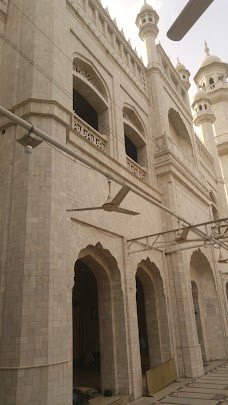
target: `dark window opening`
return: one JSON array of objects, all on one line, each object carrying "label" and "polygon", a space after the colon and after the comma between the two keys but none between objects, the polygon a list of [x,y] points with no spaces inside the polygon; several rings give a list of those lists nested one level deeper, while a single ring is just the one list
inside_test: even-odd
[{"label": "dark window opening", "polygon": [[203,87],[205,88],[205,83],[203,83]]},{"label": "dark window opening", "polygon": [[154,20],[150,17],[149,16],[149,21],[152,22]]},{"label": "dark window opening", "polygon": [[149,349],[148,339],[147,326],[146,314],[145,299],[144,293],[143,286],[141,282],[137,276],[136,277],[136,292],[137,312],[138,322],[139,338],[140,350],[141,360],[142,372],[144,373],[150,368]]},{"label": "dark window opening", "polygon": [[214,80],[211,76],[209,79],[209,82],[211,89],[215,88]]},{"label": "dark window opening", "polygon": [[207,105],[205,103],[205,109],[207,109]]},{"label": "dark window opening", "polygon": [[187,78],[185,77],[187,76],[183,75],[183,79]]},{"label": "dark window opening", "polygon": [[199,105],[199,110],[202,110],[202,105]]},{"label": "dark window opening", "polygon": [[146,19],[145,18],[142,20],[143,24],[146,23]]},{"label": "dark window opening", "polygon": [[138,163],[137,147],[135,145],[128,136],[125,135],[125,150],[127,155],[136,162]]},{"label": "dark window opening", "polygon": [[96,111],[84,97],[75,90],[73,90],[73,108],[77,115],[80,117],[91,126],[96,130],[98,131],[98,114]]}]

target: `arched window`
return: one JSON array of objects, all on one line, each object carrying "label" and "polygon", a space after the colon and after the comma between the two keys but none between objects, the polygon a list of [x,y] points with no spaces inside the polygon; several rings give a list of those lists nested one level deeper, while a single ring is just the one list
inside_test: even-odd
[{"label": "arched window", "polygon": [[210,205],[212,206],[212,210],[213,218],[214,220],[218,220],[219,218],[219,214],[217,209],[215,205],[214,204]]},{"label": "arched window", "polygon": [[206,104],[204,105],[205,109],[207,109],[207,105]]},{"label": "arched window", "polygon": [[125,134],[125,150],[127,155],[136,162],[138,163],[138,156],[137,147],[131,139]]},{"label": "arched window", "polygon": [[211,76],[209,79],[209,82],[211,89],[215,88],[214,80]]},{"label": "arched window", "polygon": [[170,136],[172,139],[178,146],[189,159],[193,160],[193,152],[191,140],[187,129],[179,113],[172,108],[169,111],[168,115],[169,123]]},{"label": "arched window", "polygon": [[79,58],[75,58],[73,64],[73,109],[78,116],[94,129],[104,135],[109,135],[109,120],[108,97],[106,88],[102,80],[91,64]]},{"label": "arched window", "polygon": [[140,166],[145,167],[147,163],[147,155],[145,139],[145,134],[143,126],[141,121],[137,115],[134,110],[128,107],[123,107],[123,125],[124,129],[125,147],[125,152],[128,157],[140,165]]},{"label": "arched window", "polygon": [[219,214],[216,206],[217,202],[216,198],[213,192],[211,191],[210,190],[209,194],[211,202],[212,213],[213,217],[214,220],[218,220],[219,218]]},{"label": "arched window", "polygon": [[142,21],[143,24],[146,23],[146,19],[144,17]]},{"label": "arched window", "polygon": [[149,21],[152,22],[153,21],[152,17],[149,17]]},{"label": "arched window", "polygon": [[186,79],[186,77],[187,76],[183,75],[183,79]]},{"label": "arched window", "polygon": [[199,110],[202,110],[202,105],[199,105]]}]

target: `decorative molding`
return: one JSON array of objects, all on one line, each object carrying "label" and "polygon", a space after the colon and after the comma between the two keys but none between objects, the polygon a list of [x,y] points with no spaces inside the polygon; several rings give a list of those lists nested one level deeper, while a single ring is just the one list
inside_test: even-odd
[{"label": "decorative molding", "polygon": [[[71,126],[72,109],[71,111],[66,108],[58,102],[54,100],[44,99],[29,98],[16,105],[8,109],[20,117],[25,119],[29,116],[41,116],[52,117],[66,126],[69,127]],[[0,117],[0,127],[1,129],[9,127],[15,125],[5,117]]]},{"label": "decorative molding", "polygon": [[196,135],[197,146],[198,152],[200,157],[209,169],[213,172],[215,171],[214,168],[213,158],[212,158],[210,154],[202,143]]},{"label": "decorative molding", "polygon": [[72,124],[73,129],[89,141],[95,146],[104,151],[106,146],[107,141],[105,140],[105,136],[100,134],[95,129],[91,127],[79,117],[75,114],[73,116],[73,126]]},{"label": "decorative molding", "polygon": [[[100,5],[97,9],[98,12],[102,17],[111,31],[118,39],[129,56],[129,60],[133,59],[137,67],[138,75],[135,74],[134,67],[131,63],[128,65],[117,52],[114,48],[112,44],[109,43],[107,38],[103,32],[102,36],[99,28],[94,21],[91,20],[85,11],[78,5],[69,0],[66,0],[67,6],[70,11],[77,17],[79,15],[86,25],[86,26],[90,28],[99,41],[122,68],[140,90],[148,97],[148,90],[146,84],[145,77],[145,73],[146,69],[142,61],[134,51],[128,41],[126,40],[121,32],[107,13],[107,11]],[[77,36],[72,29],[71,30],[72,33]]]},{"label": "decorative molding", "polygon": [[132,160],[128,155],[126,158],[127,163],[127,167],[130,172],[136,176],[141,180],[145,181],[146,174],[146,170],[138,164]]},{"label": "decorative molding", "polygon": [[101,91],[91,76],[85,68],[78,64],[73,64],[73,70],[77,73],[82,76],[92,85],[100,92],[102,92]]},{"label": "decorative molding", "polygon": [[197,179],[197,181],[205,187],[206,181],[205,177],[204,176],[191,160],[187,157],[179,147],[170,137],[165,134],[157,138],[155,138],[156,144],[156,148],[155,157],[159,157],[160,158],[163,153],[171,153],[187,170],[191,175]]}]

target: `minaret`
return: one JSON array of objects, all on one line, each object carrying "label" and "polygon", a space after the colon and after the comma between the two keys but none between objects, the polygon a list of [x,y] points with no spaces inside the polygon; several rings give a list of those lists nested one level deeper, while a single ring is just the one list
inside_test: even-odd
[{"label": "minaret", "polygon": [[215,140],[214,131],[213,125],[216,119],[214,112],[210,108],[211,105],[210,100],[208,95],[205,91],[198,89],[195,95],[193,100],[192,107],[195,113],[193,117],[193,123],[200,128],[201,139],[208,151],[211,155],[213,159],[214,166],[218,191],[218,195],[220,203],[223,213],[227,210],[227,199],[222,168],[221,165],[217,147]]},{"label": "minaret", "polygon": [[205,42],[205,52],[206,56],[200,64],[197,72],[194,78],[194,80],[197,86],[205,90],[209,97],[209,99],[216,117],[215,128],[215,135],[217,138],[217,142],[220,143],[222,139],[218,138],[226,134],[228,137],[228,117],[227,113],[228,109],[228,85],[227,81],[228,73],[228,64],[222,62],[218,56],[211,55],[206,40]]},{"label": "minaret", "polygon": [[205,41],[205,57],[200,64],[197,72],[194,78],[196,85],[207,92],[208,99],[215,115],[214,130],[215,143],[216,143],[220,160],[224,175],[227,192],[228,190],[228,115],[228,84],[227,80],[228,74],[228,64],[221,61],[221,59],[217,56],[211,55],[207,44]]},{"label": "minaret", "polygon": [[186,89],[186,90],[190,90],[189,89],[191,85],[189,80],[190,74],[190,73],[186,68],[180,61],[178,57],[177,59],[177,63],[176,67],[175,67]]},{"label": "minaret", "polygon": [[159,30],[157,25],[159,20],[159,17],[157,13],[151,6],[147,4],[146,0],[144,0],[144,4],[141,9],[136,19],[136,24],[139,29],[139,36],[144,42],[146,50],[147,58],[147,67],[153,63],[157,63],[158,59],[155,40],[156,40]]}]

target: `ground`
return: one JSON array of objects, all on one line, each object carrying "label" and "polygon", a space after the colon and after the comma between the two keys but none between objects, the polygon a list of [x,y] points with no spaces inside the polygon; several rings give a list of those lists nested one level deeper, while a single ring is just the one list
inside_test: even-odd
[{"label": "ground", "polygon": [[151,398],[141,398],[138,400],[132,402],[132,405],[155,405],[159,404],[170,405],[176,404],[183,405],[228,405],[228,363],[214,362],[211,364],[215,367],[211,369],[211,365],[206,371],[206,374],[202,377],[194,380],[186,379],[181,379],[181,381],[173,384],[156,394]]}]

